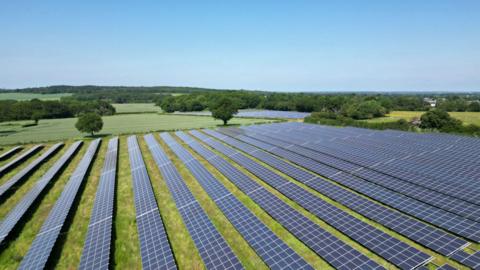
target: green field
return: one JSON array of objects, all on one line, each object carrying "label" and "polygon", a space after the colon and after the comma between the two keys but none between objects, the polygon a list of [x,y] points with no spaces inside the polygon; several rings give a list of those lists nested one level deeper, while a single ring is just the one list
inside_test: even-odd
[{"label": "green field", "polygon": [[72,95],[68,93],[50,94],[45,94],[25,93],[19,93],[13,92],[11,93],[0,93],[0,100],[29,100],[33,99],[48,100],[58,100],[62,97],[68,96]]},{"label": "green field", "polygon": [[154,103],[125,103],[123,104],[116,103],[112,104],[115,108],[117,113],[155,113],[162,112],[162,110],[157,105],[156,107]]},{"label": "green field", "polygon": [[[150,131],[186,129],[197,128],[214,127],[223,123],[210,117],[175,115],[147,114],[119,114],[121,115],[107,116],[103,117],[104,125],[100,135],[112,135],[149,132]],[[30,123],[33,121],[20,121],[0,123],[0,145],[21,143],[63,140],[71,138],[80,138],[86,135],[77,131],[74,126],[78,118],[67,118],[65,119],[52,119],[40,120],[38,126],[22,127],[23,124]],[[251,124],[271,121],[269,120],[251,119],[235,118],[230,121],[231,124]]]},{"label": "green field", "polygon": [[[371,119],[366,121],[373,122],[390,122],[395,121],[401,119],[410,120],[415,117],[419,117],[426,112],[416,111],[393,111],[385,117]],[[480,125],[480,112],[449,112],[451,116],[460,120],[465,124],[473,124]]]}]

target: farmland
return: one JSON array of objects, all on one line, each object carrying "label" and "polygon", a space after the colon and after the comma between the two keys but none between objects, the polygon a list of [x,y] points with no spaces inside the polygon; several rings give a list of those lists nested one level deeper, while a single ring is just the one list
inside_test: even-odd
[{"label": "farmland", "polygon": [[[113,135],[139,133],[153,131],[214,127],[221,124],[221,121],[215,120],[210,117],[173,115],[151,114],[118,114],[120,115],[108,116],[103,117],[104,125],[100,135]],[[76,118],[66,118],[64,119],[49,119],[41,120],[37,126],[22,127],[22,125],[33,122],[31,121],[24,121],[6,122],[0,123],[0,145],[20,143],[52,141],[74,138],[81,138],[83,134],[75,129]],[[265,122],[270,120],[252,119],[234,118],[230,124],[249,124]]]},{"label": "farmland", "polygon": [[[246,269],[268,269],[289,256],[288,264],[319,269],[339,268],[363,265],[369,268],[412,269],[424,265],[433,269],[446,263],[459,269],[476,268],[475,257],[479,255],[480,210],[476,203],[479,198],[474,180],[477,176],[477,159],[459,160],[457,156],[468,148],[472,156],[478,155],[479,139],[453,136],[329,127],[290,122],[272,124],[177,132],[142,134],[136,136],[120,135],[118,142],[118,163],[114,176],[116,187],[109,187],[114,196],[111,227],[112,239],[106,262],[114,268],[125,269],[147,268],[148,255],[141,250],[147,246],[140,243],[149,233],[140,236],[136,226],[144,226],[137,198],[138,184],[151,187],[153,197],[141,192],[143,201],[153,200],[154,211],[144,212],[162,219],[169,242],[165,242],[174,258],[174,264],[181,269],[205,269],[216,265],[214,258],[226,256],[202,246],[197,233],[208,228],[226,242],[221,249],[230,250],[229,260],[236,261]],[[115,144],[109,144],[110,135],[102,139],[72,206],[57,210],[70,212],[46,266],[69,270],[79,266],[89,228],[98,223],[90,224],[100,184],[106,181],[102,170],[117,154]],[[94,140],[88,139],[43,193],[37,207],[33,207],[1,245],[0,266],[9,269],[18,267],[27,256],[30,248],[67,184]],[[4,220],[42,176],[71,148],[75,140],[67,139],[61,149],[15,186],[7,196],[0,194],[0,220]],[[54,143],[49,141],[44,148],[0,178],[0,189],[10,179],[47,151]],[[269,260],[272,237],[276,238],[275,243],[285,246],[281,249],[283,256],[273,260]],[[0,163],[0,167],[26,152],[34,144],[24,144],[22,150]],[[201,215],[192,213],[189,209],[202,212],[211,225],[194,226]],[[460,171],[459,162],[472,168],[465,177],[451,178]],[[419,153],[435,151],[431,159],[423,159]],[[266,226],[253,236],[250,226]],[[397,159],[394,169],[386,160]],[[145,168],[147,174],[137,174],[139,167]],[[441,222],[446,217],[451,217],[451,224]],[[431,185],[433,179],[443,184]],[[451,188],[461,180],[462,185]],[[438,166],[447,161],[449,166]],[[270,240],[261,242],[267,235]],[[234,212],[229,206],[236,205]],[[433,211],[437,216],[427,215]],[[403,158],[406,152],[410,158]]]}]

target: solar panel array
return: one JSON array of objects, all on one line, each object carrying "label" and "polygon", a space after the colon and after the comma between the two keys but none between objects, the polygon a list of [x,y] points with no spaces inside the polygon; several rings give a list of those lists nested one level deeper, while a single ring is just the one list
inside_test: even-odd
[{"label": "solar panel array", "polygon": [[1,167],[0,168],[0,177],[1,177],[11,170],[19,165],[25,160],[37,152],[41,150],[44,146],[42,145],[36,145],[31,148],[23,153],[19,156]]},{"label": "solar panel array", "polygon": [[[197,160],[184,148],[179,144],[167,133],[162,133],[161,137],[173,151],[184,163],[222,212],[243,237],[270,268],[289,269],[314,269],[309,265],[302,258],[279,238],[246,207],[218,180]],[[176,133],[181,136],[184,133]]]},{"label": "solar panel array", "polygon": [[[447,256],[466,246],[468,242],[410,217],[401,213],[374,202],[338,186],[309,172],[292,165],[285,161],[259,149],[268,150],[273,146],[251,138],[244,139],[253,145],[246,144],[240,141],[211,130],[205,130],[206,133],[224,142],[241,150],[317,191],[330,198],[371,219],[443,255]],[[284,153],[288,151],[272,149],[271,152],[276,154],[281,157],[294,161],[298,164],[308,164],[308,159],[294,153]],[[234,136],[232,132],[221,129],[220,132]]]},{"label": "solar panel array", "polygon": [[[209,162],[223,174],[233,183],[258,204],[263,209],[289,231],[310,248],[330,264],[337,269],[382,269],[382,267],[358,251],[344,243],[287,204],[225,160],[186,135],[180,132],[179,135],[188,145]],[[201,137],[202,133],[192,132],[196,136]]]},{"label": "solar panel array", "polygon": [[[349,151],[352,153],[344,153],[352,148],[351,144],[333,148],[331,144],[323,141],[317,142],[313,141],[319,136],[313,133],[306,132],[296,129],[281,135],[273,134],[269,131],[263,134],[269,137],[273,137],[288,142],[294,142],[303,148],[307,148],[304,151],[329,164],[336,164],[337,168],[341,170],[388,188],[437,207],[475,221],[480,221],[480,207],[471,203],[431,189],[431,179],[424,178],[424,183],[418,183],[420,177],[397,169],[389,164],[383,164],[378,162],[373,165],[368,165],[370,160],[359,155],[363,150]],[[261,127],[255,129],[261,131]],[[366,149],[370,149],[370,144]]]},{"label": "solar panel array", "polygon": [[118,148],[118,136],[109,140],[108,146],[101,175],[99,180],[93,208],[91,216],[80,262],[79,269],[108,269],[110,264],[111,250],[112,229],[116,174],[117,170]]},{"label": "solar panel array", "polygon": [[78,195],[78,191],[82,183],[86,177],[87,172],[93,162],[96,152],[101,141],[99,138],[91,142],[87,150],[79,164],[69,179],[62,192],[36,236],[27,253],[20,264],[19,269],[43,269],[46,265],[54,246],[63,227],[73,204]]},{"label": "solar panel array", "polygon": [[[318,157],[319,153],[308,149],[298,145],[293,141],[285,142],[281,140],[287,139],[286,131],[280,135],[265,136],[256,132],[251,132],[246,130],[246,136],[260,140],[264,143],[274,145],[268,151],[280,149],[287,150],[305,157],[311,161],[307,164],[298,164],[329,178],[341,184],[408,214],[416,217],[451,232],[476,242],[480,242],[480,223],[441,209],[429,204],[384,187],[373,182],[360,177],[344,170],[339,169],[339,165],[342,161],[335,161]],[[297,141],[303,141],[300,137]],[[364,170],[362,169],[356,171],[359,172]]]},{"label": "solar panel array", "polygon": [[428,262],[432,258],[427,254],[422,252],[389,235],[367,223],[332,205],[297,185],[287,180],[278,174],[270,170],[251,159],[241,154],[237,151],[218,142],[210,140],[208,144],[240,165],[276,189],[287,197],[296,202],[301,206],[327,223],[398,267],[404,269],[412,269]]},{"label": "solar panel array", "polygon": [[12,148],[5,152],[1,154],[0,155],[0,161],[4,160],[10,157],[22,149],[22,147],[18,146],[16,146]]},{"label": "solar panel array", "polygon": [[144,136],[146,142],[165,181],[175,201],[176,206],[194,242],[207,269],[242,269],[242,265],[228,244],[220,233],[216,229],[205,212],[190,191],[177,170],[166,154],[151,134]]},{"label": "solar panel array", "polygon": [[8,213],[2,221],[0,225],[0,244],[4,244],[9,236],[12,232],[15,227],[24,216],[25,214],[37,200],[46,187],[59,173],[64,166],[68,163],[79,148],[83,142],[81,141],[77,141],[71,145],[68,149],[54,164],[42,177],[29,191],[13,209],[8,212]]},{"label": "solar panel array", "polygon": [[57,143],[51,147],[44,153],[39,157],[29,164],[19,172],[12,177],[10,179],[0,186],[0,199],[2,199],[6,196],[7,192],[11,190],[14,186],[18,184],[40,166],[43,162],[47,160],[57,152],[63,145],[63,143]]},{"label": "solar panel array", "polygon": [[177,268],[170,245],[158,207],[153,191],[145,164],[137,141],[136,136],[130,136],[127,141],[128,145],[129,157],[132,176],[137,225],[143,269],[175,269]]}]

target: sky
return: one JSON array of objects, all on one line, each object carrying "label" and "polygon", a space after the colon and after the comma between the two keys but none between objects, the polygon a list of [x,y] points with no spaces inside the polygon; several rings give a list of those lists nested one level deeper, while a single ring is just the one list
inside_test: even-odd
[{"label": "sky", "polygon": [[480,91],[480,0],[388,0],[294,1],[280,0],[184,1],[180,0],[134,1],[14,1],[0,0],[0,88],[20,88],[63,84],[74,85],[114,85],[147,86],[161,85],[280,91]]}]

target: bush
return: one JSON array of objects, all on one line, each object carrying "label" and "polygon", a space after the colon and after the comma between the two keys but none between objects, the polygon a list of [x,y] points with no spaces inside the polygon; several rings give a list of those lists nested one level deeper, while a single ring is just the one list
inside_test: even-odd
[{"label": "bush", "polygon": [[437,129],[443,131],[450,132],[458,130],[462,127],[462,123],[460,120],[453,118],[446,111],[439,109],[434,109],[429,111],[422,115],[420,119],[421,121],[420,127],[426,129]]}]

